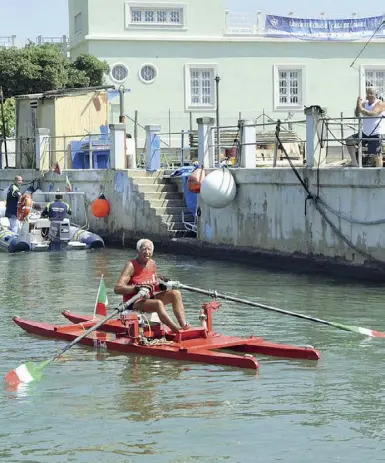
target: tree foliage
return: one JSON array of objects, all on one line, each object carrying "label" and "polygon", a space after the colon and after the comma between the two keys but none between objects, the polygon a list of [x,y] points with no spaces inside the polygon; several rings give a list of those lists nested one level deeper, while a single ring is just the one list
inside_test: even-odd
[{"label": "tree foliage", "polygon": [[[7,138],[12,136],[16,125],[16,114],[15,107],[16,107],[14,98],[9,98],[5,100],[3,110],[4,108],[5,130],[5,135]],[[3,135],[3,126],[2,119],[0,119],[1,123],[0,137],[4,136]]]},{"label": "tree foliage", "polygon": [[5,98],[23,94],[40,93],[52,90],[104,85],[105,79],[105,74],[109,72],[108,64],[91,55],[84,54],[79,56],[72,63],[63,53],[61,47],[55,44],[48,44],[38,45],[30,43],[23,48],[0,48],[0,84],[3,88]]}]

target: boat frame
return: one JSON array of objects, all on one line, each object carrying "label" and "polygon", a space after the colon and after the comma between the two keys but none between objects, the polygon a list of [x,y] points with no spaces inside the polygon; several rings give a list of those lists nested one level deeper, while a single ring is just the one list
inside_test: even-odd
[{"label": "boat frame", "polygon": [[[102,350],[134,354],[146,355],[178,360],[213,364],[258,370],[259,366],[257,359],[251,353],[284,358],[308,360],[319,360],[320,353],[311,346],[293,346],[266,341],[261,337],[254,337],[242,338],[216,333],[213,329],[213,311],[218,310],[220,303],[215,301],[202,304],[202,309],[199,316],[202,326],[190,328],[174,334],[160,323],[151,323],[144,316],[145,324],[143,322],[143,315],[133,312],[126,311],[117,319],[111,319],[102,324],[98,329],[78,342]],[[56,325],[25,320],[18,317],[13,317],[13,321],[28,333],[41,336],[72,341],[86,330],[97,324],[101,320],[88,315],[75,314],[67,310],[61,313],[72,323],[68,325]],[[228,350],[239,352],[244,355],[227,352]]]}]

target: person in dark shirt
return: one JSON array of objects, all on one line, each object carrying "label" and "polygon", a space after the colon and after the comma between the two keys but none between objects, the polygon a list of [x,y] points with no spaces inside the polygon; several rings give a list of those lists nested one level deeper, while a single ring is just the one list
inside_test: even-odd
[{"label": "person in dark shirt", "polygon": [[16,234],[18,234],[19,228],[19,221],[17,218],[17,213],[18,203],[21,196],[20,187],[23,181],[21,176],[16,176],[13,183],[9,187],[7,192],[5,217],[9,218],[10,226],[10,230]]},{"label": "person in dark shirt", "polygon": [[58,194],[59,195],[55,195],[55,201],[49,203],[44,209],[41,214],[41,218],[49,218],[50,220],[54,220],[61,221],[73,213],[72,212],[70,207],[68,203],[62,202],[63,196]]}]

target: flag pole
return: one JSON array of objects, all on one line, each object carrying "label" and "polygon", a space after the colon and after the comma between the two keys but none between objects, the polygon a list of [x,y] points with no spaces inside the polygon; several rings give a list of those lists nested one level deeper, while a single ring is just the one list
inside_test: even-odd
[{"label": "flag pole", "polygon": [[100,278],[98,290],[95,303],[94,310],[93,318],[94,320],[98,318],[97,316],[96,318],[96,312],[99,296],[100,292],[101,282],[103,279],[104,275],[102,273]]}]

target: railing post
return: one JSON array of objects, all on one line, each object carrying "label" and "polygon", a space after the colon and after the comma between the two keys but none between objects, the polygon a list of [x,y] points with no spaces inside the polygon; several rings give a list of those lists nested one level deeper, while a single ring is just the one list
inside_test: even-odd
[{"label": "railing post", "polygon": [[110,162],[110,169],[125,169],[125,155],[126,157],[125,148],[125,125],[121,123],[115,124],[109,124],[110,135],[111,139]]},{"label": "railing post", "polygon": [[198,159],[199,165],[205,168],[215,168],[215,154],[214,139],[212,127],[214,126],[214,118],[207,117],[197,118],[198,130]]},{"label": "railing post", "polygon": [[145,125],[146,135],[146,171],[155,171],[160,170],[161,164],[161,157],[160,140],[159,133],[162,127],[158,125]]},{"label": "railing post", "polygon": [[326,160],[324,154],[325,150],[323,146],[323,141],[320,139],[318,131],[322,123],[321,119],[322,111],[320,107],[316,105],[314,106],[306,107],[304,111],[306,116],[306,166],[310,168],[314,166],[316,160],[317,166],[324,164]]},{"label": "railing post", "polygon": [[241,152],[240,167],[247,168],[256,168],[256,127],[253,121],[249,120],[239,120],[238,124],[240,128],[241,140]]},{"label": "railing post", "polygon": [[45,128],[38,128],[36,131],[35,145],[36,165],[36,169],[40,171],[45,171],[49,170],[50,166],[50,130]]}]

